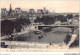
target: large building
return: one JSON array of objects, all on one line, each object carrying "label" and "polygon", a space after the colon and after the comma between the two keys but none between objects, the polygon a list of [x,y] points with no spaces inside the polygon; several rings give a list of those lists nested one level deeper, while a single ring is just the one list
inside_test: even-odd
[{"label": "large building", "polygon": [[15,8],[14,13],[15,13],[15,17],[21,18],[20,17],[22,12],[21,8]]},{"label": "large building", "polygon": [[4,18],[8,15],[8,10],[7,12],[6,8],[2,8],[1,11],[1,17]]},{"label": "large building", "polygon": [[7,12],[6,8],[2,8],[1,11],[2,14],[5,14]]},{"label": "large building", "polygon": [[10,7],[8,12],[6,9],[7,8],[2,8],[1,11],[1,17],[4,18],[15,18],[20,17],[20,16],[22,12],[21,8],[15,8],[15,10],[12,10],[12,7],[10,3]]},{"label": "large building", "polygon": [[41,18],[42,16],[46,16],[51,14],[49,12],[45,7],[42,9],[38,9],[37,12],[37,16]]},{"label": "large building", "polygon": [[21,16],[23,18],[29,19],[29,13],[26,11],[22,11]]},{"label": "large building", "polygon": [[48,14],[49,12],[46,8],[45,6],[43,9],[44,14]]},{"label": "large building", "polygon": [[42,18],[42,16],[44,13],[42,9],[38,9],[37,12],[37,17]]},{"label": "large building", "polygon": [[35,13],[34,9],[29,9],[29,19],[36,19],[36,11]]},{"label": "large building", "polygon": [[21,8],[15,8],[15,13],[17,14],[21,14],[22,12]]},{"label": "large building", "polygon": [[34,9],[29,9],[29,13],[35,13]]}]

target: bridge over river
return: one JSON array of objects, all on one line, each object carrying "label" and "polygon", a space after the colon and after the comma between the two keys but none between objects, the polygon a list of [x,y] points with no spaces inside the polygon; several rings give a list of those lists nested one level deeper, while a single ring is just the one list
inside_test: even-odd
[{"label": "bridge over river", "polygon": [[56,28],[57,27],[64,27],[71,28],[71,29],[73,33],[75,29],[79,28],[79,26],[75,25],[71,25],[73,24],[69,25],[38,25],[37,27],[38,29],[42,29],[44,27]]},{"label": "bridge over river", "polygon": [[79,28],[79,26],[73,25],[38,25],[38,27],[54,27],[52,28],[59,27],[63,27],[74,28]]}]

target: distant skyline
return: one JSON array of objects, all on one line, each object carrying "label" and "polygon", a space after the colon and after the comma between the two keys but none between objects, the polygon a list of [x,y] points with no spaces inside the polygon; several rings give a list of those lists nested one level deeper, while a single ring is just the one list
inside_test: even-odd
[{"label": "distant skyline", "polygon": [[39,9],[43,9],[45,6],[46,8],[47,9],[51,12],[56,11],[54,12],[62,13],[66,12],[66,13],[70,12],[68,13],[75,13],[79,12],[79,0],[49,0],[51,1],[47,0],[33,0],[35,1],[31,0],[13,0],[15,1],[11,0],[6,0],[8,1],[2,0],[4,1],[0,1],[1,8],[6,8],[8,11],[10,7],[10,3],[11,5],[13,10],[16,8],[20,8],[25,11],[28,11],[30,9],[34,9],[35,10]]}]

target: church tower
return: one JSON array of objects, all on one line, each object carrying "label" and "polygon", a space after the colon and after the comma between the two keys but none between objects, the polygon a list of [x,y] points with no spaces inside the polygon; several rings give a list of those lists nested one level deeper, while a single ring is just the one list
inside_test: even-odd
[{"label": "church tower", "polygon": [[12,12],[12,8],[10,3],[10,5],[9,14],[13,13]]}]

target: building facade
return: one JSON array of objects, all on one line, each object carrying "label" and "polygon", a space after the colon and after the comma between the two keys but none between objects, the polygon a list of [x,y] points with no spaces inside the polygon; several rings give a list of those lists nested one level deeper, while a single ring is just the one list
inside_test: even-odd
[{"label": "building facade", "polygon": [[4,18],[7,16],[8,16],[8,10],[7,12],[6,8],[2,8],[1,11],[1,17]]}]

